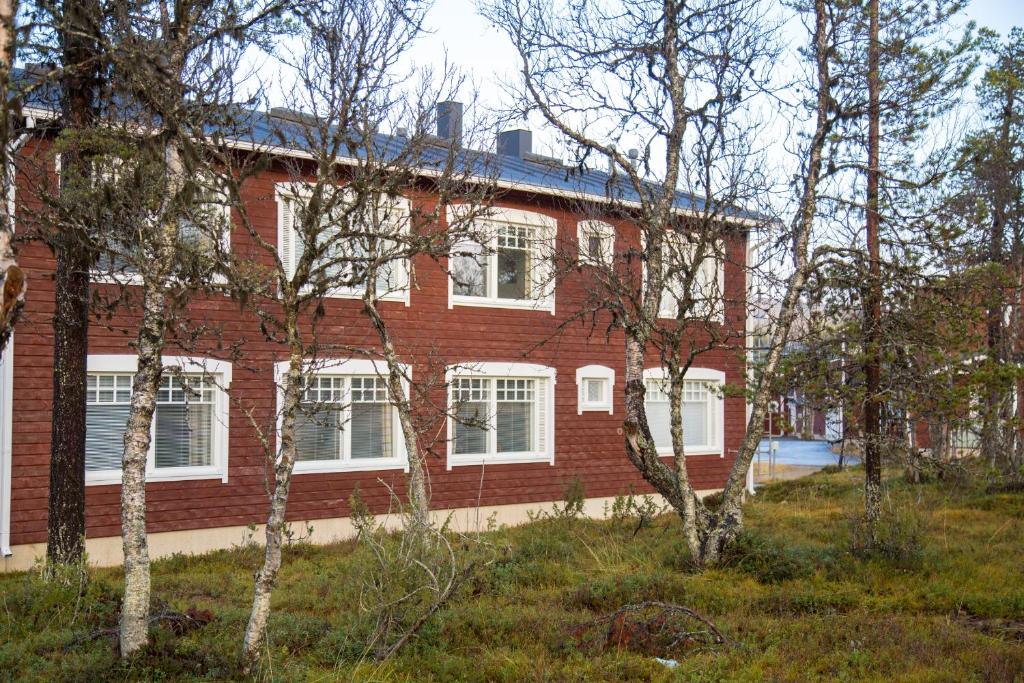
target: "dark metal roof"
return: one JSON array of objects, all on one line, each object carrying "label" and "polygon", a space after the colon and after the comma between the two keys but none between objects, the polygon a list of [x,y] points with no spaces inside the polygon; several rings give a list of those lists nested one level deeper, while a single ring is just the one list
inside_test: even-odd
[{"label": "dark metal roof", "polygon": [[[375,133],[372,145],[376,156],[382,160],[396,162],[428,172],[441,170],[453,162],[457,167],[497,181],[504,186],[543,194],[547,193],[598,202],[622,202],[634,204],[639,202],[639,194],[627,177],[588,168],[571,167],[537,155],[529,155],[525,158],[469,149],[457,149],[453,158],[447,141],[435,137],[434,144],[422,144],[422,136],[417,136],[413,150],[408,137]],[[278,153],[303,153],[316,148],[317,127],[253,109],[240,108],[225,117],[225,126],[211,125],[205,128],[208,135],[259,149],[271,147]],[[59,90],[56,84],[38,85],[38,77],[20,68],[12,71],[12,80],[23,84],[33,78],[37,81],[25,99],[25,106],[54,112],[59,111]],[[704,199],[677,190],[675,204],[678,210],[699,212],[704,209]],[[738,208],[727,212],[737,219],[760,219],[757,214]],[[347,151],[350,158],[361,159],[366,157],[366,148]],[[652,194],[660,188],[651,183]]]}]

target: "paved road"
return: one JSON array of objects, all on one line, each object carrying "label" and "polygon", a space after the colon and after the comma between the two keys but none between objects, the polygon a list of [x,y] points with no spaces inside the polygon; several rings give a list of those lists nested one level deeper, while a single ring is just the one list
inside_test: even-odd
[{"label": "paved road", "polygon": [[[780,464],[823,467],[829,465],[838,463],[838,455],[832,453],[828,443],[824,441],[801,440],[789,437],[772,439],[778,443],[776,463]],[[767,439],[761,441],[762,461],[766,462],[768,449]],[[847,457],[846,462],[855,465],[858,459]]]}]

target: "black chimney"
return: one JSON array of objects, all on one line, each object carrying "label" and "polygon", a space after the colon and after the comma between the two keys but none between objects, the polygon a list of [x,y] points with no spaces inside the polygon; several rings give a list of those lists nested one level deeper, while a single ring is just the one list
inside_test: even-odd
[{"label": "black chimney", "polygon": [[452,101],[440,102],[436,105],[437,129],[437,137],[451,141],[456,145],[461,145],[462,139],[463,103]]},{"label": "black chimney", "polygon": [[517,129],[499,133],[497,143],[497,150],[499,155],[514,156],[522,159],[532,152],[532,135],[531,131],[523,129]]}]

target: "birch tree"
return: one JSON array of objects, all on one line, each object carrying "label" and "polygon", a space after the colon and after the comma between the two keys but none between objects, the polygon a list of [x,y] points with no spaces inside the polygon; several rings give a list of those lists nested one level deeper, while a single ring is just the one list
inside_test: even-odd
[{"label": "birch tree", "polygon": [[[407,358],[402,358],[388,326],[387,295],[415,287],[414,255],[436,259],[447,256],[457,236],[468,230],[470,215],[441,231],[437,228],[447,206],[457,201],[473,207],[484,207],[490,192],[484,157],[467,150],[466,130],[440,136],[430,133],[439,102],[452,98],[460,82],[450,73],[403,72],[400,61],[421,31],[426,6],[418,2],[379,3],[372,0],[348,0],[331,5],[304,6],[299,13],[301,48],[283,54],[288,107],[272,110],[267,120],[268,138],[252,141],[258,156],[272,167],[287,170],[289,181],[278,187],[279,200],[288,204],[283,248],[266,240],[248,213],[242,183],[231,183],[229,195],[253,248],[248,254],[222,253],[231,292],[257,317],[266,338],[280,345],[284,359],[278,379],[278,408],[268,426],[248,412],[267,456],[269,505],[263,559],[255,581],[251,613],[241,649],[247,671],[256,665],[265,642],[272,593],[281,567],[288,501],[299,445],[299,428],[344,410],[344,397],[310,390],[317,373],[338,356],[379,359],[388,401],[396,408],[409,461],[408,496],[416,529],[428,526],[429,499],[424,461],[426,451],[417,413],[430,407],[413,402],[429,393],[411,393]],[[363,316],[350,322],[371,323],[379,345],[359,348],[332,340],[321,330],[328,297],[341,292],[361,300]],[[269,145],[300,149],[302,158],[275,156]],[[238,163],[239,156],[226,153],[224,163]]]},{"label": "birch tree", "polygon": [[13,208],[10,204],[11,194],[10,189],[14,181],[12,170],[11,147],[13,135],[8,107],[10,101],[9,88],[12,67],[16,56],[16,20],[18,3],[14,0],[1,0],[0,5],[0,98],[2,118],[0,122],[0,357],[6,346],[23,303],[27,286],[24,275],[18,265],[14,248]]},{"label": "birch tree", "polygon": [[[625,253],[600,280],[615,321],[626,335],[625,446],[628,459],[681,516],[687,546],[697,563],[715,563],[723,547],[742,529],[742,496],[746,473],[759,440],[773,379],[812,262],[808,253],[828,137],[837,117],[831,88],[830,55],[842,16],[822,0],[804,11],[810,17],[806,114],[809,119],[809,134],[800,147],[795,210],[782,238],[791,248],[792,266],[768,353],[753,387],[749,422],[718,510],[711,509],[697,497],[688,473],[680,405],[686,372],[699,355],[743,335],[707,305],[724,294],[700,272],[707,259],[725,259],[722,244],[747,237],[743,232],[764,221],[738,207],[753,204],[765,187],[757,173],[748,97],[766,87],[765,68],[775,56],[769,40],[770,25],[758,3],[630,2],[615,10],[591,1],[563,6],[529,0],[491,4],[486,12],[511,38],[521,58],[522,110],[536,112],[584,156],[595,154],[610,161],[610,210],[623,206],[614,200],[618,182],[638,197],[636,205],[618,210],[640,228],[640,253]],[[670,402],[672,465],[660,460],[647,417],[644,371],[651,349],[657,351],[667,379],[663,386]],[[638,162],[619,149],[623,140],[641,138]],[[662,320],[666,308],[674,320]]]},{"label": "birch tree", "polygon": [[[287,6],[275,0],[244,5],[203,0],[177,3],[171,9],[158,2],[116,6],[108,41],[104,46],[112,64],[111,84],[122,106],[104,112],[104,134],[114,152],[97,161],[108,224],[100,242],[109,257],[104,260],[113,279],[128,274],[127,284],[141,286],[140,321],[134,345],[137,358],[122,459],[121,514],[126,587],[120,616],[120,648],[122,656],[129,656],[148,643],[150,580],[146,520],[145,478],[157,396],[165,371],[162,355],[167,343],[169,319],[213,273],[201,254],[208,246],[193,226],[204,225],[221,240],[227,227],[221,213],[210,207],[216,193],[216,169],[206,148],[207,127],[216,126],[226,135],[232,126],[231,107],[241,55]],[[163,56],[157,63],[143,58],[153,53]]]}]

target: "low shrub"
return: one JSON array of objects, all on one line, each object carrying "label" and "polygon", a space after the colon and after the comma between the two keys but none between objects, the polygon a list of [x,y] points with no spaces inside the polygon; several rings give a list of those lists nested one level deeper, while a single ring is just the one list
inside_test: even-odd
[{"label": "low shrub", "polygon": [[808,549],[791,545],[781,545],[767,537],[751,531],[743,531],[723,552],[721,566],[737,568],[755,578],[760,582],[771,584],[809,576],[815,571],[815,564]]}]

